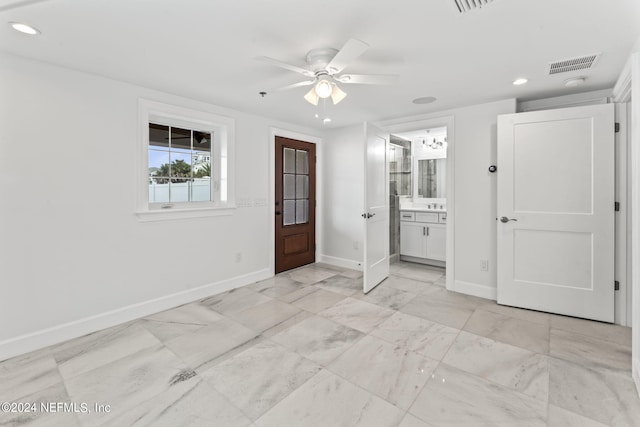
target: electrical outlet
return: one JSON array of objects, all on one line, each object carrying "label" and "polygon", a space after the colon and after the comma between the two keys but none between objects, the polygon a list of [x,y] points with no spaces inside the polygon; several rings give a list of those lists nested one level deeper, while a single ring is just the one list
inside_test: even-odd
[{"label": "electrical outlet", "polygon": [[235,256],[235,262],[238,263],[242,261],[242,252],[237,252]]},{"label": "electrical outlet", "polygon": [[480,271],[484,271],[485,272],[489,270],[489,264],[488,260],[480,260]]},{"label": "electrical outlet", "polygon": [[359,250],[359,243],[358,241],[354,241],[353,244],[354,251],[355,250]]}]

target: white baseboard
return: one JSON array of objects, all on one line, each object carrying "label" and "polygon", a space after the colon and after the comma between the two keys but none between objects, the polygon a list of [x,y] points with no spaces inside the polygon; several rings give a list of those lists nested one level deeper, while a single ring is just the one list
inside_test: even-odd
[{"label": "white baseboard", "polygon": [[180,292],[120,308],[96,315],[84,318],[13,338],[0,342],[0,361],[36,350],[97,331],[188,303],[272,277],[270,270],[265,269]]},{"label": "white baseboard", "polygon": [[454,290],[457,292],[474,296],[492,300],[497,300],[497,288],[485,285],[478,284],[470,282],[455,280],[454,285]]},{"label": "white baseboard", "polygon": [[321,254],[317,256],[317,262],[320,262],[340,267],[347,268],[359,271],[363,271],[362,262],[336,257]]},{"label": "white baseboard", "polygon": [[633,361],[632,366],[632,375],[634,383],[635,383],[639,398],[640,396],[640,359],[638,358],[637,358]]}]

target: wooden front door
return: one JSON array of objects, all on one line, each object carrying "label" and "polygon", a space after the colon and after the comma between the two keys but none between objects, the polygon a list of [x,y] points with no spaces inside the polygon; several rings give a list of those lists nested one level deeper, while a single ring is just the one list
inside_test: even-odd
[{"label": "wooden front door", "polygon": [[316,164],[315,145],[310,143],[282,137],[276,137],[275,147],[275,272],[277,273],[315,262],[315,208],[316,204],[315,191],[315,168]]}]

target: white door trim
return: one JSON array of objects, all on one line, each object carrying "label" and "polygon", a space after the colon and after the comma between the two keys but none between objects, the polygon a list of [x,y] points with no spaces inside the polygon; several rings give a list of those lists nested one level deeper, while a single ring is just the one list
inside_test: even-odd
[{"label": "white door trim", "polygon": [[638,254],[640,254],[640,129],[640,52],[633,53],[629,61],[631,78],[631,113],[630,134],[631,162],[630,166],[631,176],[631,222],[632,260],[631,264],[632,302],[632,370],[635,383],[640,396],[640,267],[640,260]]},{"label": "white door trim", "polygon": [[454,115],[446,116],[407,122],[387,126],[381,125],[391,134],[446,126],[447,130],[447,175],[446,179],[447,187],[447,229],[446,270],[446,288],[451,291],[455,291],[456,286],[455,281],[455,231],[455,167],[455,136]]},{"label": "white door trim", "polygon": [[293,139],[316,144],[316,155],[317,159],[316,172],[316,198],[317,204],[315,221],[316,239],[316,259],[321,252],[322,245],[319,237],[322,236],[321,222],[321,209],[317,208],[322,204],[322,197],[321,148],[322,138],[315,136],[308,135],[276,127],[270,127],[269,146],[269,165],[268,169],[269,177],[269,198],[268,202],[269,236],[269,265],[270,277],[275,275],[275,229],[274,225],[275,221],[275,141],[276,137],[281,137]]}]

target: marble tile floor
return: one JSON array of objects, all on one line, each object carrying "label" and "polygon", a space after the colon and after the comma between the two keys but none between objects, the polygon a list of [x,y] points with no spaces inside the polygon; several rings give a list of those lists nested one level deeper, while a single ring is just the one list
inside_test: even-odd
[{"label": "marble tile floor", "polygon": [[281,274],[273,278],[18,357],[0,363],[0,402],[35,405],[18,412],[0,412],[0,426],[218,426],[222,427],[389,426],[412,427],[462,426],[640,426],[640,400],[630,376],[631,336],[629,328],[501,306],[491,301],[446,291],[442,269],[401,262],[391,265],[391,276],[366,296],[361,293],[362,273],[317,263]]}]

